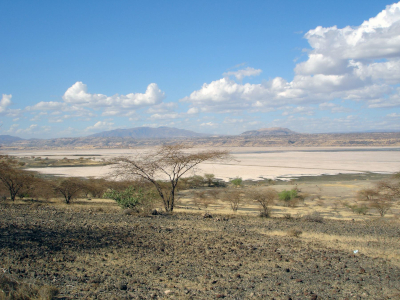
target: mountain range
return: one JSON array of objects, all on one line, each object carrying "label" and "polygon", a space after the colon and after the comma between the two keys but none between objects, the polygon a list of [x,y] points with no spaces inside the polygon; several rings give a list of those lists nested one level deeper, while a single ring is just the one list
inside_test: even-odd
[{"label": "mountain range", "polygon": [[18,137],[7,135],[0,135],[0,144],[6,144],[11,143],[22,140],[23,139]]},{"label": "mountain range", "polygon": [[400,147],[400,132],[391,132],[369,133],[365,132],[351,133],[335,133],[311,134],[297,133],[289,129],[277,127],[271,128],[264,128],[256,130],[243,132],[241,135],[208,135],[186,130],[168,127],[151,128],[149,127],[140,127],[136,128],[111,130],[84,137],[44,139],[23,139],[16,137],[4,135],[0,135],[0,150],[46,149],[50,150],[63,149],[126,149],[140,147],[151,147],[166,143],[184,143],[192,146],[207,147],[211,146],[226,147],[317,147],[323,146],[328,147],[352,147],[357,146],[372,147],[384,147],[382,146]]},{"label": "mountain range", "polygon": [[97,133],[87,137],[119,137],[125,138],[127,137],[140,139],[143,138],[168,138],[195,137],[199,137],[206,136],[206,134],[197,133],[193,131],[163,126],[163,127],[154,128],[152,127],[139,127],[128,129],[119,129]]},{"label": "mountain range", "polygon": [[284,136],[298,134],[298,133],[291,130],[287,128],[277,127],[273,127],[271,128],[262,128],[257,130],[247,131],[242,133],[241,135],[244,136]]}]

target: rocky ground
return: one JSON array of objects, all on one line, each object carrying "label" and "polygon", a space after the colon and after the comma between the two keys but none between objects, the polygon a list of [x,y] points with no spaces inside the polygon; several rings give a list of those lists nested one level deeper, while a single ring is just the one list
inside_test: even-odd
[{"label": "rocky ground", "polygon": [[[59,299],[234,299],[400,299],[400,268],[393,260],[343,250],[312,240],[296,237],[293,229],[310,234],[320,234],[361,238],[373,235],[381,236],[381,242],[386,237],[400,239],[399,223],[389,223],[383,227],[367,227],[359,222],[310,219],[263,218],[240,216],[213,216],[207,219],[201,214],[183,214],[148,216],[127,215],[117,210],[63,208],[45,205],[39,206],[3,204],[0,208],[0,271],[20,279],[56,286],[60,289]],[[280,236],[269,234],[277,231],[289,233]]]}]

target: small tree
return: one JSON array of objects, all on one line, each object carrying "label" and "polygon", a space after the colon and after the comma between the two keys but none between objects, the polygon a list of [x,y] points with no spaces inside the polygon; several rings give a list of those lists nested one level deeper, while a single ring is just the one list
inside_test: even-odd
[{"label": "small tree", "polygon": [[87,180],[84,185],[85,187],[85,191],[86,191],[94,198],[100,198],[104,194],[107,189],[107,183],[105,179],[99,179],[91,178]]},{"label": "small tree", "polygon": [[231,209],[236,213],[243,201],[242,192],[239,190],[230,190],[223,195],[223,200],[230,203]]},{"label": "small tree", "polygon": [[134,209],[148,201],[152,201],[155,196],[154,189],[149,189],[145,191],[141,188],[135,188],[132,186],[127,189],[123,191],[110,190],[104,193],[103,198],[107,198],[115,200],[119,206],[123,208],[127,208]]},{"label": "small tree", "polygon": [[[175,192],[180,178],[188,172],[195,169],[201,163],[207,161],[215,161],[229,158],[229,152],[221,150],[212,150],[197,152],[189,152],[190,147],[182,144],[175,144],[173,145],[164,145],[150,152],[133,158],[121,157],[114,159],[115,166],[113,175],[121,178],[141,178],[153,184],[162,200],[164,207],[167,212],[173,212],[175,201]],[[163,188],[158,179],[165,179],[168,183],[168,189]]]},{"label": "small tree", "polygon": [[357,199],[368,203],[369,207],[373,208],[377,210],[381,217],[385,216],[386,214],[400,197],[400,182],[398,179],[400,178],[398,174],[396,174],[389,180],[382,181],[376,184],[374,188],[369,188],[358,191],[357,195]]},{"label": "small tree", "polygon": [[70,177],[72,178],[68,178],[57,181],[53,183],[53,187],[55,191],[63,196],[66,204],[69,204],[72,199],[75,198],[78,194],[84,187],[80,179],[74,178]]},{"label": "small tree", "polygon": [[186,178],[185,179],[186,183],[189,188],[196,188],[203,187],[204,185],[204,178],[200,175],[196,175]]},{"label": "small tree", "polygon": [[15,202],[15,197],[29,184],[33,177],[33,175],[26,171],[13,168],[10,163],[4,162],[0,162],[0,180],[9,192],[11,200]]},{"label": "small tree", "polygon": [[201,205],[206,209],[213,203],[214,203],[216,194],[212,193],[208,193],[207,191],[199,191],[195,193],[194,200],[195,204],[200,208],[200,204]]},{"label": "small tree", "polygon": [[236,187],[240,187],[241,186],[243,181],[241,177],[237,177],[229,181]]},{"label": "small tree", "polygon": [[248,197],[253,200],[257,202],[261,207],[261,216],[268,217],[272,214],[271,213],[270,207],[274,204],[275,199],[277,198],[278,194],[275,190],[271,188],[266,188],[268,189],[260,190],[253,190],[249,192]]},{"label": "small tree", "polygon": [[298,192],[298,190],[296,189],[292,189],[290,190],[284,190],[280,192],[279,193],[278,195],[280,200],[283,201],[285,207],[286,206],[294,206],[297,199],[299,199]]},{"label": "small tree", "polygon": [[205,180],[208,185],[208,187],[211,187],[214,182],[215,176],[214,174],[204,174],[204,176]]}]

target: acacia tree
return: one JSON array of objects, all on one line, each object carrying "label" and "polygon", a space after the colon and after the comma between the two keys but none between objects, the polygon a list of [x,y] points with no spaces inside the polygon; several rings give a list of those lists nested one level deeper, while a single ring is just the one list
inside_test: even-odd
[{"label": "acacia tree", "polygon": [[204,176],[205,180],[208,185],[208,187],[212,187],[210,186],[214,183],[215,177],[215,176],[216,175],[212,174],[207,173],[209,174],[204,174]]},{"label": "acacia tree", "polygon": [[59,193],[63,196],[66,203],[67,204],[69,204],[72,199],[77,196],[80,191],[84,188],[84,186],[80,180],[76,178],[70,177],[72,178],[68,178],[60,180],[52,184],[55,191]]},{"label": "acacia tree", "polygon": [[229,202],[232,210],[236,213],[243,201],[243,198],[242,191],[234,189],[231,190],[226,192],[225,192],[222,197],[223,201]]},{"label": "acacia tree", "polygon": [[273,189],[272,188],[268,188],[264,190],[258,190],[260,189],[250,191],[248,195],[249,198],[255,201],[260,205],[262,210],[261,212],[261,216],[266,217],[270,217],[271,213],[271,209],[270,208],[274,203],[275,199],[278,197],[278,193]]},{"label": "acacia tree", "polygon": [[14,202],[15,198],[22,189],[29,184],[33,176],[33,175],[26,171],[13,168],[10,164],[5,162],[0,162],[0,180],[9,192],[11,200]]},{"label": "acacia tree", "polygon": [[400,198],[400,173],[397,173],[389,180],[382,181],[376,184],[374,188],[369,188],[358,191],[357,196],[358,200],[365,201],[369,204],[369,206],[376,209],[379,213],[382,218]]},{"label": "acacia tree", "polygon": [[[174,208],[175,194],[179,179],[191,170],[194,170],[201,163],[207,161],[217,161],[229,158],[229,152],[224,150],[210,150],[194,152],[189,149],[193,147],[182,144],[176,144],[172,145],[164,145],[157,148],[153,151],[132,158],[128,157],[120,157],[112,160],[115,164],[113,175],[120,178],[141,178],[153,184],[162,200],[166,212],[172,212]],[[165,187],[159,179],[167,180],[168,185]]]}]

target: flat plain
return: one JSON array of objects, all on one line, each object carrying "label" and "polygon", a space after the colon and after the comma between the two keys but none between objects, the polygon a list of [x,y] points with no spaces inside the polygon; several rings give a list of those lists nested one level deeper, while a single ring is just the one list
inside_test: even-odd
[{"label": "flat plain", "polygon": [[[348,205],[356,203],[356,194],[358,190],[372,186],[400,169],[399,148],[273,148],[258,148],[231,148],[235,160],[221,164],[203,164],[197,174],[214,173],[217,178],[227,179],[239,176],[245,179],[244,186],[236,190],[243,191],[272,188],[281,191],[295,188],[305,195],[305,199],[292,207],[287,207],[277,201],[271,208],[271,218],[259,218],[260,207],[253,201],[244,200],[236,213],[232,212],[229,203],[217,196],[208,204],[196,202],[196,193],[222,191],[224,187],[201,187],[179,191],[177,205],[173,214],[139,215],[122,210],[113,200],[80,198],[67,205],[60,199],[0,201],[0,267],[3,273],[20,282],[41,285],[52,285],[60,291],[56,299],[383,299],[398,299],[400,295],[400,207],[397,202],[383,219],[372,209],[365,214],[360,214],[350,209]],[[38,171],[66,176],[105,176],[110,166],[91,166],[92,162],[98,163],[113,157],[146,150],[112,150],[87,151],[36,151],[14,152],[9,154],[34,158],[35,162],[55,158],[63,160],[84,158],[86,166],[37,168]]]},{"label": "flat plain", "polygon": [[[196,173],[200,174],[211,173],[222,180],[228,180],[237,176],[247,180],[274,179],[288,179],[308,175],[337,174],[351,174],[368,172],[377,173],[392,173],[400,171],[400,147],[364,147],[360,148],[342,147],[225,147],[218,147],[215,149],[226,149],[231,151],[234,160],[220,163],[205,163],[200,165]],[[135,149],[105,149],[83,150],[45,150],[9,151],[8,155],[47,158],[64,158],[91,157],[95,160],[107,160],[114,157],[136,155],[150,150],[153,148],[139,148]],[[107,176],[111,170],[110,166],[91,166],[75,167],[57,167],[33,168],[32,170],[48,174],[69,176],[94,177]],[[203,148],[194,148],[194,152]]]}]

